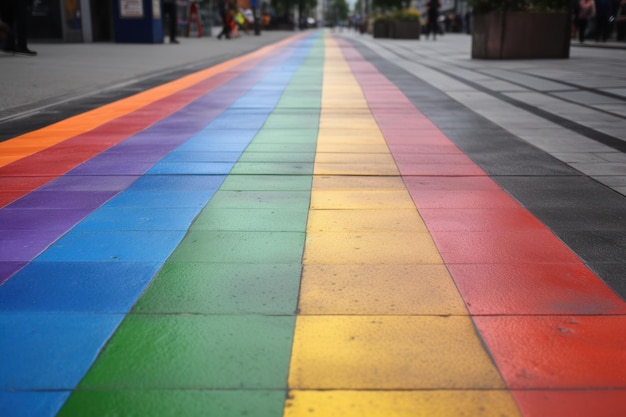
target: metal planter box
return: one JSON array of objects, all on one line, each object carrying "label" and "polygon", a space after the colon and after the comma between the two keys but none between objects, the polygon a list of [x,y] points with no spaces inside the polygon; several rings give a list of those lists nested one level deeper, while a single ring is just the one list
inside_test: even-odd
[{"label": "metal planter box", "polygon": [[373,25],[373,37],[376,38],[389,38],[390,36],[390,22],[386,21],[375,21]]},{"label": "metal planter box", "polygon": [[569,58],[570,38],[570,16],[566,13],[518,12],[493,12],[474,16],[472,39],[472,58],[483,59],[560,59]]},{"label": "metal planter box", "polygon": [[398,39],[419,39],[421,27],[419,21],[404,21],[396,20],[391,22],[391,38]]}]

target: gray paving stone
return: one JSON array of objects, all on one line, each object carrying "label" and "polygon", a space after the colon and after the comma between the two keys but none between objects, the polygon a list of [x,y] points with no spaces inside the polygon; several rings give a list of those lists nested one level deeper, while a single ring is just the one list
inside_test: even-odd
[{"label": "gray paving stone", "polygon": [[609,96],[595,93],[588,91],[568,91],[566,92],[557,92],[551,93],[555,96],[571,101],[586,105],[609,104],[623,104],[623,101],[613,98]]}]

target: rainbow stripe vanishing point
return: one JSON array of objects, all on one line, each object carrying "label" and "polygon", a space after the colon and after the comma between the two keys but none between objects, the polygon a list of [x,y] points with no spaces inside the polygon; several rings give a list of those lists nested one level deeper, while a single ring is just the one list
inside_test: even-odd
[{"label": "rainbow stripe vanishing point", "polygon": [[[7,231],[0,242],[1,373],[0,416],[252,416],[256,417],[541,416],[571,417],[592,410],[626,412],[626,370],[626,341],[609,336],[626,331],[626,305],[583,262],[463,153],[348,41],[320,30],[293,36],[284,42],[0,144],[0,220]],[[506,299],[493,294],[521,294],[543,285],[553,303]],[[584,292],[561,291],[573,275]],[[584,305],[593,305],[594,314],[580,315]]]}]

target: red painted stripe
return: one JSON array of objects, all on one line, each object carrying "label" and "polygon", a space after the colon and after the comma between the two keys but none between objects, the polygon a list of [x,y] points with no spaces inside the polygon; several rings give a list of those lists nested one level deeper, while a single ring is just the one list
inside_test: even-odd
[{"label": "red painted stripe", "polygon": [[502,375],[510,389],[589,389],[626,388],[626,316],[547,316],[484,316],[474,317],[474,321],[483,339],[491,352]]},{"label": "red painted stripe", "polygon": [[24,176],[22,177],[10,177],[2,178],[2,192],[8,192],[21,191],[36,188],[54,179],[54,177],[48,177],[42,176],[38,177],[30,176]]},{"label": "red painted stripe", "polygon": [[624,314],[626,308],[620,298],[610,289],[601,283],[595,275],[583,263],[555,264],[539,264],[535,263],[519,264],[449,264],[448,268],[456,283],[472,315],[524,315],[575,314],[593,315],[600,314]]},{"label": "red painted stripe", "polygon": [[523,415],[527,417],[620,417],[626,416],[626,390],[587,391],[583,390],[573,391],[516,391],[512,393],[520,406]]}]

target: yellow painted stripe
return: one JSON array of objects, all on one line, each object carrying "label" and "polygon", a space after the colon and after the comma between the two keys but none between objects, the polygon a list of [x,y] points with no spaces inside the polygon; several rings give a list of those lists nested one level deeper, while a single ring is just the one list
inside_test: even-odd
[{"label": "yellow painted stripe", "polygon": [[294,397],[287,400],[286,416],[358,417],[452,417],[461,416],[476,417],[511,417],[519,415],[516,411],[510,412],[510,396],[507,392],[491,391],[468,391],[408,391],[402,392],[396,391],[390,392],[374,391],[323,391],[319,392],[301,391],[294,393]]},{"label": "yellow painted stripe", "polygon": [[404,185],[380,131],[368,109],[368,105],[337,44],[328,35],[326,39],[322,107],[301,289],[289,378],[290,395],[285,405],[284,416],[442,416],[457,415],[459,409],[469,415],[479,415],[470,410],[490,409],[480,415],[518,415],[517,409],[498,372],[481,345],[461,298],[441,258]]},{"label": "yellow painted stripe", "polygon": [[2,157],[0,161],[0,167],[8,164],[95,128],[190,87],[249,60],[262,56],[277,48],[281,47],[305,35],[299,35],[260,49],[254,52],[225,62],[140,93],[64,120],[43,128],[24,134],[0,143],[0,153]]}]

